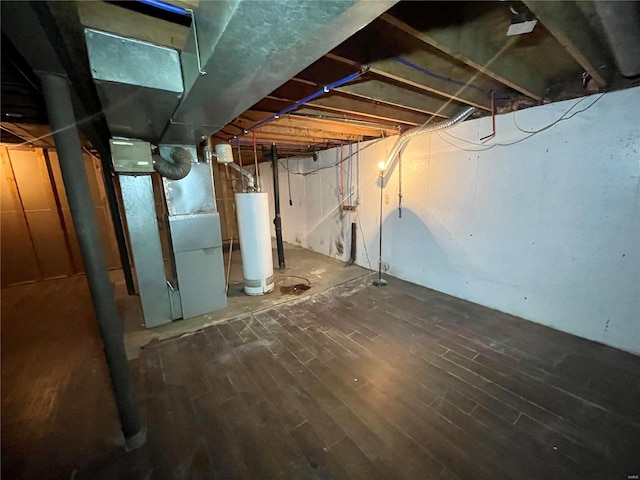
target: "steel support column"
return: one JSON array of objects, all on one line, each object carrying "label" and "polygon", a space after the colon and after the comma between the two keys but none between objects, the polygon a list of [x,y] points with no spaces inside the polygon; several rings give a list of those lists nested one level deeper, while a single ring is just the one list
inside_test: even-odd
[{"label": "steel support column", "polygon": [[85,267],[86,274],[97,318],[121,425],[127,450],[131,450],[142,446],[146,440],[146,431],[142,424],[135,397],[132,377],[124,347],[123,326],[118,314],[112,285],[108,273],[85,168],[73,110],[69,85],[67,78],[56,74],[48,73],[40,73],[49,118],[59,158],[62,174],[76,232]]}]

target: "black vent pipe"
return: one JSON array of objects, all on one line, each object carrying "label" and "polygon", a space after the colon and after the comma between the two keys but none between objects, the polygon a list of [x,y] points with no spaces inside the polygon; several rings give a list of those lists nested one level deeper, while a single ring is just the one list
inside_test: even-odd
[{"label": "black vent pipe", "polygon": [[277,149],[275,144],[272,144],[271,151],[273,173],[274,185],[274,204],[275,216],[274,220],[276,239],[279,267],[281,270],[285,268],[285,261],[282,234],[282,230],[280,208],[279,183]]},{"label": "black vent pipe", "polygon": [[356,228],[357,226],[355,222],[352,222],[351,227],[351,242],[350,257],[348,262],[349,266],[355,264],[356,260],[356,246],[357,248],[356,239]]},{"label": "black vent pipe", "polygon": [[78,241],[84,262],[86,276],[97,318],[100,336],[102,340],[121,426],[125,439],[126,448],[130,450],[142,446],[146,440],[146,431],[143,426],[136,402],[132,377],[124,345],[122,322],[119,317],[112,286],[107,267],[86,172],[74,114],[68,80],[64,77],[51,73],[40,74],[48,114],[58,156],[66,192]]}]

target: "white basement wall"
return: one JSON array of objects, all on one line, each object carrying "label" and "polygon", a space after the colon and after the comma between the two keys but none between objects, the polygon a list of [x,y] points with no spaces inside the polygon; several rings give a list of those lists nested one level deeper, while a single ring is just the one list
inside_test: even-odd
[{"label": "white basement wall", "polygon": [[[443,133],[420,136],[410,142],[402,155],[402,218],[397,207],[401,173],[397,160],[386,177],[383,196],[383,268],[393,276],[640,355],[640,87],[617,92],[551,104],[497,117],[497,135],[483,144],[478,140],[491,132],[491,118],[467,121]],[[359,161],[352,164],[354,184],[360,167],[357,215],[340,209],[340,171],[334,165],[340,158],[339,148],[322,152],[318,159],[289,160],[290,170],[306,172],[307,176],[291,175],[293,207],[289,206],[285,171],[280,176],[284,240],[345,261],[349,257],[350,223],[358,220],[357,264],[377,270],[378,250],[378,222],[380,194],[377,163],[385,158],[397,137],[360,145]],[[535,135],[519,130],[536,131],[563,117],[568,118]],[[261,165],[263,179],[270,178],[271,166]],[[343,163],[343,192],[348,163]],[[343,156],[347,156],[349,147],[343,147]]]}]

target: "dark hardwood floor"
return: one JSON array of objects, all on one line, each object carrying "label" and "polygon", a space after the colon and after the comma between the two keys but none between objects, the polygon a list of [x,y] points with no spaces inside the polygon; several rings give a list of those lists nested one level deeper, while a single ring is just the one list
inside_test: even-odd
[{"label": "dark hardwood floor", "polygon": [[149,430],[147,446],[127,454],[112,439],[117,426],[103,364],[96,368],[95,349],[72,353],[81,346],[68,344],[51,355],[95,358],[85,366],[67,364],[67,382],[60,386],[57,420],[49,422],[46,444],[29,443],[28,414],[22,425],[4,417],[20,413],[20,395],[28,396],[27,382],[34,369],[5,375],[5,362],[12,363],[3,350],[3,465],[9,478],[138,479],[276,479],[627,479],[640,474],[640,357],[610,348],[395,279],[385,288],[369,287],[369,280],[356,280],[304,301],[280,306],[145,348],[133,364],[140,404]]}]

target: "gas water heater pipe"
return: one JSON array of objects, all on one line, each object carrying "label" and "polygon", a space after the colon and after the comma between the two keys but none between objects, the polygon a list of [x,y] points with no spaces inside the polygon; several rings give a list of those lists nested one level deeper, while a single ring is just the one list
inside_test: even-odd
[{"label": "gas water heater pipe", "polygon": [[232,168],[240,173],[247,178],[248,186],[248,191],[256,191],[256,185],[255,178],[252,174],[235,163],[234,164],[233,153],[231,145],[222,143],[215,146],[215,154],[208,145],[205,153],[208,156],[215,156],[218,163],[230,166]]}]

